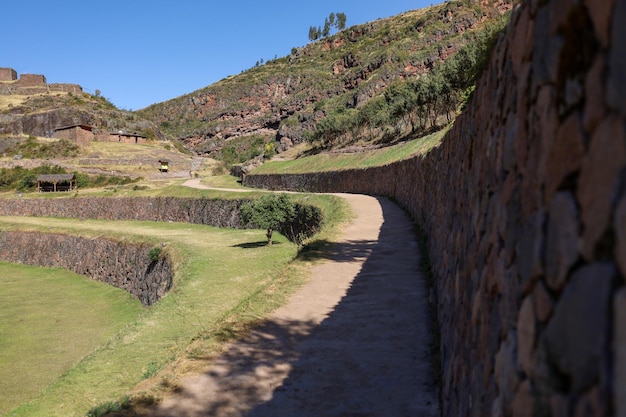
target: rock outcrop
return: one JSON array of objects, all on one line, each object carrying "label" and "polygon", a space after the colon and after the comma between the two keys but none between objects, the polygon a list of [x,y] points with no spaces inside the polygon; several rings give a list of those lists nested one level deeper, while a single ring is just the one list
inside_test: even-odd
[{"label": "rock outcrop", "polygon": [[407,12],[401,15],[356,26],[329,37],[292,50],[289,56],[272,60],[235,76],[229,77],[205,88],[177,98],[142,109],[137,113],[153,121],[184,141],[186,145],[196,153],[210,153],[221,149],[229,139],[254,135],[274,138],[284,143],[299,143],[328,114],[322,105],[326,101],[341,101],[348,108],[356,108],[381,92],[394,81],[427,73],[436,64],[450,57],[464,45],[463,33],[476,28],[511,8],[512,0],[489,0],[478,3],[473,1],[448,2],[424,10]]}]

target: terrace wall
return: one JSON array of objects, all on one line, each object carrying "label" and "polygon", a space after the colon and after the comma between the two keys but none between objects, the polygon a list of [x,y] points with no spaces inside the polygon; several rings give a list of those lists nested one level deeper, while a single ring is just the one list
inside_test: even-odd
[{"label": "terrace wall", "polygon": [[271,189],[364,193],[391,196],[409,211],[428,236],[430,262],[435,275],[442,364],[443,416],[626,415],[626,150],[626,24],[626,0],[587,1],[524,1],[514,12],[510,26],[498,44],[468,106],[438,147],[425,156],[377,168],[305,175],[246,175],[244,184]]},{"label": "terrace wall", "polygon": [[[251,226],[243,223],[240,217],[240,206],[248,200],[223,200],[199,198],[161,197],[124,197],[116,198],[94,197],[73,197],[71,198],[3,199],[0,205],[0,216],[25,216],[112,220],[135,220],[180,222],[209,225],[214,227],[235,228],[245,228]],[[296,204],[296,217],[293,221],[283,225],[279,232],[291,240],[295,240],[312,235],[321,228],[322,215],[319,209],[307,210],[300,204]]]},{"label": "terrace wall", "polygon": [[125,290],[146,305],[150,305],[156,302],[169,291],[173,282],[173,272],[171,262],[166,255],[154,260],[150,259],[150,251],[153,247],[147,244],[133,244],[101,238],[94,239],[60,234],[14,231],[0,231],[0,259],[8,262],[42,266],[64,268]]}]

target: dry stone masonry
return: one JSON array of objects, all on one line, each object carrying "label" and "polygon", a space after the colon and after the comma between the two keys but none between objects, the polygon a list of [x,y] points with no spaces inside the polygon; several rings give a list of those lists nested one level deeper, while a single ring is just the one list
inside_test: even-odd
[{"label": "dry stone masonry", "polygon": [[20,74],[19,79],[16,71],[12,68],[0,68],[0,95],[10,95],[14,94],[21,95],[27,95],[56,92],[79,93],[83,92],[82,88],[79,84],[61,83],[47,83],[45,75],[35,74]]},{"label": "dry stone masonry", "polygon": [[[146,305],[154,304],[169,291],[173,284],[173,267],[167,254],[159,255],[156,260],[151,252],[155,248],[147,244],[133,244],[101,238],[91,239],[68,235],[0,230],[0,260],[10,262],[51,267],[61,267],[126,290]],[[244,228],[250,226],[241,222],[239,210],[243,200],[225,200],[166,197],[154,198],[127,197],[121,198],[70,197],[51,199],[5,199],[0,206],[0,215],[112,220],[137,220],[181,222],[231,228]],[[319,229],[323,219],[319,209],[296,204],[296,217],[282,226],[279,232],[296,242],[313,234]]]},{"label": "dry stone masonry", "polygon": [[551,0],[522,2],[513,13],[511,24],[496,46],[489,66],[480,80],[471,101],[438,148],[428,155],[378,168],[306,175],[247,175],[246,185],[275,189],[365,193],[391,196],[407,209],[428,235],[430,260],[437,279],[436,286],[441,343],[443,416],[626,415],[626,140],[626,0]]},{"label": "dry stone masonry", "polygon": [[[0,207],[0,216],[25,216],[112,220],[136,220],[178,222],[207,225],[215,227],[232,228],[245,228],[251,226],[243,223],[240,217],[240,206],[248,200],[230,200],[199,198],[157,197],[123,197],[117,198],[95,197],[70,197],[51,199],[27,199],[23,198],[2,200]],[[317,208],[296,203],[296,215],[293,220],[282,225],[279,232],[294,241],[311,236],[319,229],[323,220],[321,211]]]},{"label": "dry stone masonry", "polygon": [[154,246],[146,244],[134,244],[102,238],[95,239],[61,234],[17,231],[0,231],[0,259],[8,262],[42,266],[64,268],[125,290],[146,305],[150,305],[156,302],[169,291],[173,283],[173,272],[171,262],[167,256],[159,252],[159,256],[150,256]]}]

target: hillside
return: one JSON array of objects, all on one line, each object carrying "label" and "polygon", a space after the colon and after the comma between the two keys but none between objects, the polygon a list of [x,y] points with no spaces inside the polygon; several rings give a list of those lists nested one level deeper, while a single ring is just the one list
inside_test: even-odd
[{"label": "hillside", "polygon": [[[166,135],[151,122],[131,112],[118,109],[104,97],[81,92],[77,93],[56,92],[27,94],[23,92],[12,95],[10,91],[0,95],[0,135],[5,136],[29,135],[43,137],[49,137],[53,130],[61,127],[82,124],[92,126],[98,131],[107,132],[120,130],[138,133],[153,139],[167,139]],[[0,86],[11,84],[6,82],[0,82]]]},{"label": "hillside", "polygon": [[[199,154],[219,155],[226,142],[238,138],[254,138],[266,142],[274,142],[279,151],[314,137],[320,122],[330,116],[360,108],[374,98],[379,97],[397,81],[418,79],[452,56],[471,40],[476,32],[496,22],[513,5],[511,0],[459,0],[408,12],[395,16],[348,28],[336,34],[311,43],[301,48],[294,48],[289,56],[279,58],[186,95],[142,109],[137,114],[152,121],[169,134],[182,140],[189,149]],[[373,136],[379,139],[385,129],[378,129]]]}]

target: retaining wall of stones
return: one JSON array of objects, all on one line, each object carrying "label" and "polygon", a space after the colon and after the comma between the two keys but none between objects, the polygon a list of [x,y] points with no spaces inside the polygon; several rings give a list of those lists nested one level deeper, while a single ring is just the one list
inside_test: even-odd
[{"label": "retaining wall of stones", "polygon": [[[0,232],[0,260],[25,264],[65,268],[126,290],[147,306],[156,302],[171,288],[173,282],[172,265],[165,255],[155,261],[150,259],[149,252],[154,248],[146,244],[132,244],[104,239],[89,239],[66,235],[26,232]],[[180,222],[210,225],[216,227],[241,228],[250,226],[241,222],[239,209],[244,200],[218,200],[168,197],[150,198],[103,198],[85,197],[79,198],[36,199],[3,199],[0,204],[0,215],[112,220],[138,220]],[[319,229],[323,220],[320,210],[316,208],[307,209],[302,205],[296,203],[297,216],[293,221],[283,225],[279,232],[296,242],[313,234]]]},{"label": "retaining wall of stones", "polygon": [[424,156],[378,168],[306,175],[246,175],[245,185],[274,189],[364,193],[391,196],[409,211],[428,236],[430,262],[435,275],[441,348],[443,416],[626,415],[626,161],[626,0],[551,0],[523,2],[513,13],[511,23],[498,44],[469,104],[438,148]]},{"label": "retaining wall of stones", "polygon": [[[240,206],[249,200],[230,200],[195,198],[165,197],[121,197],[117,198],[99,197],[76,197],[74,198],[39,199],[18,198],[1,200],[0,205],[0,216],[25,216],[112,220],[133,220],[181,222],[227,228],[247,228],[251,226],[242,222],[240,215]],[[278,231],[291,240],[297,242],[314,234],[320,229],[323,218],[321,211],[316,207],[311,206],[307,209],[304,205],[296,203],[296,215],[293,220],[282,225]]]},{"label": "retaining wall of stones", "polygon": [[146,305],[150,305],[156,302],[169,291],[173,283],[173,269],[168,256],[158,251],[152,252],[155,247],[148,244],[134,244],[102,238],[95,239],[62,234],[16,231],[0,231],[0,259],[7,262],[50,267],[64,268],[125,290]]},{"label": "retaining wall of stones", "polygon": [[15,215],[26,216],[113,220],[138,220],[182,222],[232,228],[242,227],[239,215],[239,208],[242,204],[242,200],[222,200],[168,197],[123,197],[117,198],[95,197],[77,197],[75,198],[38,199],[12,199],[2,200],[0,207],[0,215],[10,216]]}]

